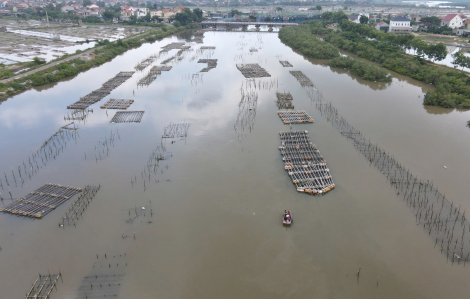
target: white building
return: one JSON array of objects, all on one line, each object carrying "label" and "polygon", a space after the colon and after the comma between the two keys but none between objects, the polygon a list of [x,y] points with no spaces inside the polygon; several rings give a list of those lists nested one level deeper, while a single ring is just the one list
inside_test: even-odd
[{"label": "white building", "polygon": [[412,32],[411,24],[410,20],[404,17],[399,16],[397,17],[390,19],[389,30],[390,33],[403,34],[408,34]]},{"label": "white building", "polygon": [[463,22],[462,18],[457,14],[448,14],[448,15],[444,17],[441,21],[441,26],[445,26],[446,25],[451,28],[453,28],[453,29],[462,27],[464,23]]}]

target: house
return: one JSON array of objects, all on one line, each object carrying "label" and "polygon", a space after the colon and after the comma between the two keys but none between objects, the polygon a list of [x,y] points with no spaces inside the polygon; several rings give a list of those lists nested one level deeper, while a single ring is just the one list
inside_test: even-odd
[{"label": "house", "polygon": [[131,6],[123,5],[120,6],[122,12],[122,10],[128,10],[132,11],[136,10]]},{"label": "house", "polygon": [[376,30],[385,31],[383,32],[388,32],[389,28],[389,24],[388,24],[384,22],[381,22],[376,25]]},{"label": "house", "polygon": [[121,19],[124,20],[130,20],[130,17],[134,15],[134,11],[133,10],[125,9],[123,10],[121,10]]},{"label": "house", "polygon": [[145,17],[150,10],[147,8],[137,8],[136,10],[135,8],[134,14],[137,18],[141,17]]},{"label": "house", "polygon": [[158,17],[163,17],[163,11],[161,10],[151,10],[150,13],[151,18],[155,16]]},{"label": "house", "polygon": [[459,15],[462,20],[463,21],[467,20],[467,17],[465,15],[461,14],[462,15]]},{"label": "house", "polygon": [[80,10],[84,7],[83,6],[82,4],[71,4],[73,5],[69,5],[71,6],[76,10]]},{"label": "house", "polygon": [[173,12],[176,13],[181,12],[183,11],[185,7],[182,5],[177,5],[173,7]]},{"label": "house", "polygon": [[61,7],[61,11],[65,13],[68,11],[73,11],[75,10],[74,7],[73,7],[69,5],[65,5]]},{"label": "house", "polygon": [[411,22],[410,20],[406,18],[401,16],[397,16],[397,17],[391,19],[390,22],[389,28],[389,32],[399,34],[407,34],[411,33],[412,29],[410,24]]},{"label": "house", "polygon": [[360,23],[360,20],[361,16],[367,16],[365,17],[369,18],[369,14],[358,13],[360,14],[356,15],[349,15],[348,17],[351,22],[356,23]]},{"label": "house", "polygon": [[446,25],[449,27],[454,29],[463,26],[463,22],[461,18],[458,14],[448,14],[448,15],[441,19],[441,26],[445,26]]},{"label": "house", "polygon": [[0,16],[7,16],[11,15],[11,11],[9,10],[0,10]]},{"label": "house", "polygon": [[416,15],[410,15],[409,17],[411,21],[419,22],[421,18],[420,16]]},{"label": "house", "polygon": [[100,9],[100,7],[99,6],[95,4],[92,4],[85,7],[90,10],[96,9]]},{"label": "house", "polygon": [[465,20],[464,23],[464,28],[469,29],[470,29],[470,20]]}]

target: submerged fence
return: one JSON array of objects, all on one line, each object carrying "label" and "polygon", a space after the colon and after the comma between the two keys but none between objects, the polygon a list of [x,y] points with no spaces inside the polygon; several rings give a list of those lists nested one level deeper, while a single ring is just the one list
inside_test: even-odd
[{"label": "submerged fence", "polygon": [[420,179],[402,165],[391,155],[369,140],[358,130],[351,125],[339,114],[337,109],[328,101],[324,100],[322,94],[313,84],[305,84],[305,76],[297,73],[292,74],[297,78],[301,78],[301,83],[315,107],[340,133],[353,143],[356,149],[379,171],[385,175],[387,179],[398,195],[402,198],[414,215],[417,224],[422,226],[425,232],[435,240],[435,246],[453,263],[465,265],[470,259],[470,224],[466,217],[465,212],[451,202],[428,180]]}]

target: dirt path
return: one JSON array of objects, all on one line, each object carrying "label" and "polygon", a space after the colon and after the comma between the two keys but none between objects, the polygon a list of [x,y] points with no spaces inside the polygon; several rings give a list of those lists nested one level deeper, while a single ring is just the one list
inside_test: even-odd
[{"label": "dirt path", "polygon": [[[48,68],[62,63],[64,62],[78,58],[81,56],[88,55],[92,53],[93,53],[96,48],[92,48],[90,49],[85,51],[68,57],[54,62],[45,64],[40,67],[34,69],[11,77],[6,79],[0,80],[0,83],[7,83],[16,79],[22,78],[22,77],[30,75],[34,73]],[[97,47],[100,48],[102,47]]]}]

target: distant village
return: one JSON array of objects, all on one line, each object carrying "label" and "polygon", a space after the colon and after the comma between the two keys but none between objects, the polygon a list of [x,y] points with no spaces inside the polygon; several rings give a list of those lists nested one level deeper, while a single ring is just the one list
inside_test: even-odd
[{"label": "distant village", "polygon": [[[205,17],[211,19],[221,19],[231,21],[243,21],[249,19],[261,22],[266,21],[282,21],[299,22],[307,20],[319,19],[322,12],[344,10],[351,22],[360,23],[366,23],[373,26],[378,30],[399,34],[407,34],[413,32],[429,32],[438,34],[470,36],[470,19],[459,10],[445,15],[441,15],[444,10],[437,9],[428,11],[424,14],[393,13],[385,9],[378,13],[378,7],[356,7],[350,7],[348,12],[346,6],[335,1],[330,6],[326,6],[322,9],[319,5],[307,7],[290,7],[286,9],[274,8],[277,2],[280,5],[287,2],[275,1],[271,8],[253,7],[248,9],[240,7],[240,11],[229,7],[221,7],[216,10],[203,10]],[[118,0],[92,1],[91,0],[62,2],[15,0],[0,1],[0,16],[20,16],[29,12],[43,10],[47,7],[52,7],[70,19],[95,18],[100,21],[112,21],[116,23],[137,20],[148,22],[171,22],[177,13],[182,13],[185,7],[174,0],[163,2],[132,2],[122,5]],[[205,1],[185,2],[192,7],[213,5],[218,1]],[[113,10],[112,18],[106,17],[106,11]],[[238,1],[237,5],[243,5],[243,1]],[[218,3],[226,3],[222,1]]]}]

